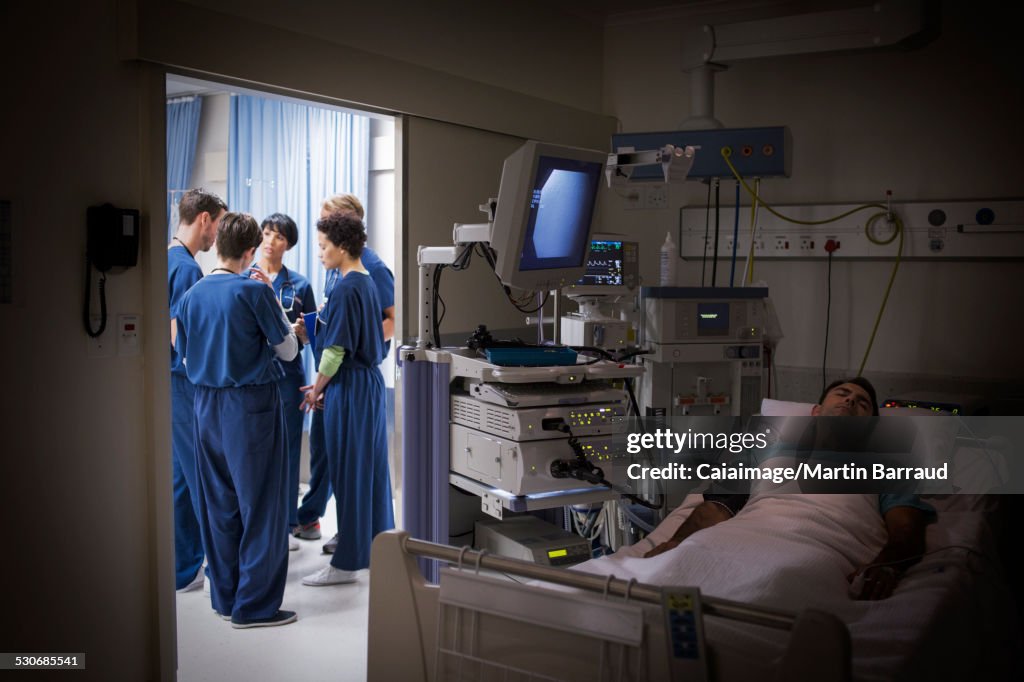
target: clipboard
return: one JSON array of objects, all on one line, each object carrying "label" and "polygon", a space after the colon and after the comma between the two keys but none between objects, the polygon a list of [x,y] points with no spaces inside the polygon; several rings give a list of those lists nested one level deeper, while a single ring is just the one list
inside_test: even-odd
[{"label": "clipboard", "polygon": [[316,312],[302,314],[303,321],[305,326],[310,347],[314,349],[316,348],[316,326],[318,313]]}]

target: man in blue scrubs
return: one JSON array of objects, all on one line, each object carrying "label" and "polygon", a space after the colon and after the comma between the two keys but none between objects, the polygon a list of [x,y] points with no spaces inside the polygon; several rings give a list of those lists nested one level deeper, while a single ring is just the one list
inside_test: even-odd
[{"label": "man in blue scrubs", "polygon": [[176,589],[182,592],[200,588],[203,584],[204,576],[201,568],[204,557],[198,521],[198,496],[196,481],[193,432],[194,410],[194,387],[188,378],[181,358],[174,349],[180,302],[186,291],[202,278],[203,272],[194,257],[197,252],[206,252],[214,243],[218,226],[226,211],[226,204],[219,196],[200,189],[190,189],[182,197],[179,204],[179,224],[176,234],[168,246],[168,273],[171,353],[173,497],[174,501]]},{"label": "man in blue scrubs", "polygon": [[295,612],[280,610],[287,576],[287,470],[286,435],[278,386],[282,373],[278,360],[288,362],[297,354],[298,342],[272,289],[259,281],[242,276],[263,238],[256,220],[245,214],[227,213],[217,232],[218,266],[184,295],[179,310],[177,342],[190,380],[195,384],[195,433],[200,522],[211,582],[211,597],[214,610],[236,628],[276,626],[296,621]]},{"label": "man in blue scrubs", "polygon": [[[328,475],[322,412],[316,411],[311,415],[310,432],[310,486],[298,510],[298,525],[292,530],[297,538],[313,540],[321,538],[319,518],[323,516],[332,491]],[[384,356],[389,352],[394,330],[396,314],[393,273],[373,250],[363,246],[361,260],[375,286],[379,304],[382,310],[382,327],[385,344]],[[339,194],[330,197],[323,202],[320,217],[325,218],[333,213],[352,213],[362,221],[366,212],[358,198],[351,194]],[[339,277],[337,269],[328,270],[324,292],[325,305]],[[337,533],[323,547],[324,553],[333,553],[338,543]],[[319,366],[321,357],[314,348],[315,367]],[[303,329],[296,327],[303,341]]]}]

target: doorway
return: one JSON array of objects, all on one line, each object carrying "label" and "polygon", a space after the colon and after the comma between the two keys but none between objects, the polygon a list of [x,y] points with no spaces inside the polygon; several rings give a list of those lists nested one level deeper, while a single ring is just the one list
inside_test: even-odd
[{"label": "doorway", "polygon": [[[177,201],[186,189],[199,186],[226,199],[230,211],[251,213],[258,222],[273,212],[287,213],[296,221],[300,240],[285,255],[283,264],[309,278],[318,303],[322,303],[325,275],[317,257],[315,224],[323,198],[343,191],[357,195],[364,205],[369,245],[396,276],[396,292],[402,288],[398,257],[401,245],[396,177],[396,119],[390,116],[177,75],[166,76],[168,111],[168,166],[167,207],[169,239],[177,225]],[[357,585],[326,589],[301,586],[300,579],[328,562],[320,547],[336,530],[333,499],[322,519],[323,540],[300,543],[300,551],[291,552],[284,607],[299,612],[298,624],[233,638],[231,628],[210,615],[209,596],[200,591],[177,595],[179,679],[191,679],[196,675],[229,679],[242,676],[259,678],[293,676],[315,680],[335,675],[342,664],[353,674],[365,664],[365,630],[368,586],[364,576]],[[400,437],[395,416],[395,347],[401,343],[398,330],[381,370],[385,380],[393,500],[401,500]],[[308,418],[303,433],[300,479],[305,487],[309,478]],[[214,249],[196,256],[206,275],[217,265]],[[308,376],[313,370],[311,357],[306,359]],[[175,108],[190,110],[179,117]],[[237,665],[251,670],[247,676]]]}]

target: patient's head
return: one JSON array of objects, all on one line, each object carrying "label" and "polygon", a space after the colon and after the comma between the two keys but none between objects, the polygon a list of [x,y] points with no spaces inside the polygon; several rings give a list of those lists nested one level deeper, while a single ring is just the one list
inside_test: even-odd
[{"label": "patient's head", "polygon": [[812,409],[812,416],[875,416],[879,414],[875,389],[866,378],[858,377],[840,379],[830,384],[824,391],[816,404]]}]

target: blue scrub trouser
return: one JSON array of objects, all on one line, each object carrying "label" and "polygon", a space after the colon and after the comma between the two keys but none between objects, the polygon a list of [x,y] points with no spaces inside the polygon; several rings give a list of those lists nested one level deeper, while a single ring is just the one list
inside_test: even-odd
[{"label": "blue scrub trouser", "polygon": [[187,377],[171,373],[173,494],[176,590],[185,587],[196,577],[201,567],[204,555],[198,516],[199,512],[194,431],[194,387]]},{"label": "blue scrub trouser", "polygon": [[326,453],[326,446],[324,428],[324,413],[318,410],[313,412],[311,416],[309,437],[310,451],[310,474],[309,489],[303,498],[297,513],[297,522],[304,525],[312,523],[323,516],[332,493]]},{"label": "blue scrub trouser", "polygon": [[303,395],[299,390],[306,380],[301,374],[288,373],[285,377],[278,381],[284,420],[287,434],[286,443],[288,462],[288,474],[285,481],[288,505],[288,528],[298,525],[297,513],[300,461],[303,425],[305,414],[301,409]]},{"label": "blue scrub trouser", "polygon": [[325,398],[326,441],[332,486],[337,493],[336,508],[340,541],[329,563],[337,569],[355,571],[369,566],[372,541],[378,533],[394,528],[394,523],[388,459],[388,446],[386,424],[386,402],[383,378],[379,370],[375,368],[340,369],[327,386]]},{"label": "blue scrub trouser", "polygon": [[197,386],[195,408],[198,482],[200,491],[200,520],[208,561],[212,604],[215,611],[242,621],[271,617],[280,608],[286,583],[288,555],[286,494],[287,462],[284,425],[278,386],[274,384],[221,388]]}]

